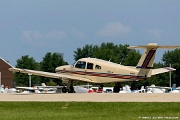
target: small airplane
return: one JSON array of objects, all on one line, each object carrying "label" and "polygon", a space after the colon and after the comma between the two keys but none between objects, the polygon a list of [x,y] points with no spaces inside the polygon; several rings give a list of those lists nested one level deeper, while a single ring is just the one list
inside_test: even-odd
[{"label": "small airplane", "polygon": [[175,86],[177,85],[175,84],[173,84],[172,87],[168,87],[158,86],[153,85],[149,86],[147,86],[147,90],[152,93],[179,93],[180,92],[180,88]]},{"label": "small airplane", "polygon": [[179,46],[160,46],[156,43],[149,43],[148,45],[132,46],[127,47],[130,49],[141,48],[145,49],[145,50],[140,59],[137,65],[138,66],[126,66],[103,60],[95,58],[84,58],[80,59],[72,65],[66,65],[58,67],[55,69],[56,73],[54,73],[39,71],[26,69],[14,68],[9,68],[10,72],[11,71],[36,75],[53,78],[57,78],[62,80],[63,82],[67,83],[67,89],[69,92],[73,92],[73,81],[81,81],[89,83],[99,83],[101,84],[106,83],[132,81],[144,80],[154,75],[167,72],[176,70],[176,69],[169,67],[154,69],[153,70],[153,65],[155,57],[156,50],[159,48],[165,48],[172,49],[179,48]]},{"label": "small airplane", "polygon": [[58,88],[59,89],[62,89],[62,86],[46,86],[45,83],[41,83],[42,86],[27,87],[16,87],[16,88],[19,92],[20,93],[57,93]]}]

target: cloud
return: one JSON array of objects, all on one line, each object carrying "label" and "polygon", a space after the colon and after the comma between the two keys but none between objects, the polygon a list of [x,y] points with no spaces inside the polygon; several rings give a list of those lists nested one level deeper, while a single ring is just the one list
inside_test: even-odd
[{"label": "cloud", "polygon": [[78,29],[74,28],[72,30],[72,34],[79,38],[85,38],[86,36],[83,32]]},{"label": "cloud", "polygon": [[60,39],[65,38],[66,34],[66,33],[62,31],[55,30],[53,31],[48,32],[46,35],[44,35],[45,38],[54,39]]},{"label": "cloud", "polygon": [[160,38],[161,38],[162,31],[158,29],[148,29],[148,31],[147,29],[148,33],[155,37],[159,39]]},{"label": "cloud", "polygon": [[62,31],[57,30],[46,32],[48,33],[43,33],[38,31],[34,31],[26,30],[24,31],[22,31],[21,34],[21,39],[27,41],[31,42],[33,41],[37,41],[52,40],[61,40],[66,37],[66,33]]},{"label": "cloud", "polygon": [[115,37],[121,35],[126,34],[130,32],[131,32],[131,27],[126,26],[120,22],[110,22],[106,24],[97,34],[98,36],[102,36],[105,37],[103,36],[108,37]]},{"label": "cloud", "polygon": [[41,39],[43,37],[42,33],[41,33],[38,31],[29,31],[25,30],[27,31],[22,31],[21,34],[21,39],[28,41],[32,41],[34,39]]}]

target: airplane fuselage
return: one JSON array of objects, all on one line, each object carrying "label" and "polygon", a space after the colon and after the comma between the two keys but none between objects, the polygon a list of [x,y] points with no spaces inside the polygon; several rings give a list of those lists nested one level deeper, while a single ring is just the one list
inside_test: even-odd
[{"label": "airplane fuselage", "polygon": [[145,78],[142,76],[137,76],[138,70],[134,67],[129,66],[125,66],[107,61],[102,60],[94,58],[83,58],[79,60],[73,65],[69,65],[61,66],[56,68],[56,73],[64,74],[66,75],[70,75],[78,77],[83,77],[91,80],[95,83],[103,83],[118,82],[129,81],[143,79]]}]

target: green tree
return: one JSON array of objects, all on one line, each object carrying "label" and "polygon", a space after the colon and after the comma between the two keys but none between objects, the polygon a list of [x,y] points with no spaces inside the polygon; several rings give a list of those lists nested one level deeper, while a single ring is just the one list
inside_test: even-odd
[{"label": "green tree", "polygon": [[98,46],[96,45],[92,46],[94,45],[87,45],[89,44],[85,45],[81,50],[81,48],[77,48],[77,50],[73,52],[75,53],[74,56],[74,60],[76,61],[80,59],[81,58],[89,57],[93,57],[94,53],[94,52],[98,50]]},{"label": "green tree", "polygon": [[[18,58],[16,67],[19,68],[27,69],[38,70],[39,67],[37,62],[35,61],[33,57],[29,57],[28,55],[24,55],[26,56],[22,56],[19,60]],[[29,86],[29,78],[28,74],[20,73],[15,73],[14,76],[15,81],[17,86]],[[32,85],[34,84],[38,84],[39,82],[39,77],[37,76],[33,76],[32,74]]]},{"label": "green tree", "polygon": [[[67,65],[68,63],[64,61],[63,56],[62,54],[58,53],[54,52],[56,53],[47,52],[49,53],[46,53],[45,57],[43,57],[43,59],[40,63],[40,67],[41,71],[50,72],[55,72],[56,67],[64,65]],[[62,82],[61,80],[57,79],[49,78],[45,77],[41,77],[41,81],[42,83],[46,83],[48,86],[49,84],[52,85],[52,82],[56,83],[56,85],[60,85]]]},{"label": "green tree", "polygon": [[[164,66],[169,66],[171,64],[172,67],[176,69],[176,71],[173,71],[172,74],[172,84],[177,84],[175,85],[180,86],[180,73],[179,75],[180,71],[180,49],[176,49],[174,50],[165,52],[163,55],[162,60],[164,62]],[[168,74],[167,75],[168,77]]]},{"label": "green tree", "polygon": [[82,48],[77,48],[76,52],[75,50],[74,53],[74,59],[77,60],[81,58],[89,57],[93,57],[109,61],[114,62],[119,64],[120,63],[124,65],[137,65],[139,59],[141,55],[140,54],[138,51],[133,50],[126,48],[130,45],[114,45],[113,43],[109,42],[107,43],[103,43],[99,46],[95,45],[86,45]]},{"label": "green tree", "polygon": [[116,62],[117,60],[117,58],[115,54],[116,54],[115,51],[117,51],[118,47],[119,46],[112,44],[114,43],[102,43],[101,45],[97,50],[96,52],[95,50],[93,57],[94,57],[105,60],[113,62]]},{"label": "green tree", "polygon": [[139,51],[134,50],[130,50],[127,57],[124,59],[123,64],[123,65],[132,66],[136,66],[138,63],[140,59],[141,55],[139,52]]}]

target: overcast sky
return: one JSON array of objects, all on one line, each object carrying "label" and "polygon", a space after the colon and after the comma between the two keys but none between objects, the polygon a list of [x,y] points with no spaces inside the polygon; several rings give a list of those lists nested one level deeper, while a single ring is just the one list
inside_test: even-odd
[{"label": "overcast sky", "polygon": [[[33,58],[38,62],[40,62],[47,52],[56,52],[64,54],[64,59],[71,65],[74,61],[74,51],[79,47],[81,48],[87,44],[99,45],[103,42],[112,42],[116,44],[142,45],[150,43],[156,43],[164,45],[180,45],[180,0],[0,0],[0,56],[14,66],[17,59],[21,58],[22,55],[28,55]],[[161,61],[161,57],[164,52],[163,50],[158,50],[156,61]]]}]

